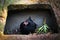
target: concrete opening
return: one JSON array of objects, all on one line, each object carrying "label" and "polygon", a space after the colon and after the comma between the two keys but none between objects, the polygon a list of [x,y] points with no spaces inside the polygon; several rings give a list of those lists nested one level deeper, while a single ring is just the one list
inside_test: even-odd
[{"label": "concrete opening", "polygon": [[[56,20],[55,15],[50,5],[46,5],[46,4],[40,4],[40,5],[28,5],[28,6],[23,6],[23,5],[10,5],[10,6],[8,6],[8,16],[7,16],[6,24],[4,29],[4,34],[20,34],[20,33],[18,29],[19,29],[21,22],[25,21],[27,19],[29,18],[29,15],[31,18],[37,24],[37,27],[41,26],[41,25],[43,25],[43,20],[44,20],[44,18],[46,18],[46,22],[50,28],[51,27],[52,32],[57,33],[58,31],[57,29],[58,29],[58,25]],[[18,31],[17,31],[18,30]],[[16,31],[17,31],[17,32]]]}]

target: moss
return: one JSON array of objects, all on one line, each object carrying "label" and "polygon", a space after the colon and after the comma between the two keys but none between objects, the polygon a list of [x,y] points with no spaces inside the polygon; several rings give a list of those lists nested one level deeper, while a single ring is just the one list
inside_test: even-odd
[{"label": "moss", "polygon": [[0,31],[3,31],[4,27],[3,23],[0,22]]}]

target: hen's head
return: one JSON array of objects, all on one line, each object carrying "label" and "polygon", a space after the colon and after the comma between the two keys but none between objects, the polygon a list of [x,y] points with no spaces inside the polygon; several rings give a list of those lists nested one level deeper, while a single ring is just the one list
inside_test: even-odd
[{"label": "hen's head", "polygon": [[28,25],[28,21],[27,20],[23,22],[25,23],[22,24]]}]

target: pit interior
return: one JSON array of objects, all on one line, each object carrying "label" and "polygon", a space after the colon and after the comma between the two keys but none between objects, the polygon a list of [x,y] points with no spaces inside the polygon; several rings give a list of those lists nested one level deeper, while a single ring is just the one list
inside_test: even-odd
[{"label": "pit interior", "polygon": [[46,18],[46,22],[48,26],[52,27],[52,28],[53,32],[57,30],[54,30],[53,29],[56,29],[58,27],[57,23],[54,12],[51,7],[50,5],[43,4],[37,5],[38,4],[34,5],[29,5],[24,7],[23,5],[9,5],[8,8],[8,13],[7,11],[8,14],[5,27],[4,30],[4,34],[20,34],[19,31],[15,33],[16,29],[19,29],[21,22],[22,22],[29,18],[29,15],[33,21],[37,24],[37,27],[41,26],[42,24],[43,26],[43,22],[44,18]]}]

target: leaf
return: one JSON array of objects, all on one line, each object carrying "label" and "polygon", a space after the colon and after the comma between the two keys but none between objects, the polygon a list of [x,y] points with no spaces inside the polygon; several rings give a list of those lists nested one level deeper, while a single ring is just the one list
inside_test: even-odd
[{"label": "leaf", "polygon": [[48,25],[46,24],[44,24],[44,32],[46,33],[48,29]]},{"label": "leaf", "polygon": [[48,26],[49,25],[45,24],[44,25],[38,28],[37,33],[47,33],[48,31]]}]

